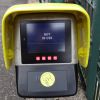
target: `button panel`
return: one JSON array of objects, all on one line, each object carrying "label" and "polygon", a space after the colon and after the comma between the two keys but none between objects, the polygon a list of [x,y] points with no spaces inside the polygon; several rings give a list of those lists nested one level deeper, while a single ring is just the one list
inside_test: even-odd
[{"label": "button panel", "polygon": [[58,60],[58,56],[36,56],[36,61],[57,61]]}]

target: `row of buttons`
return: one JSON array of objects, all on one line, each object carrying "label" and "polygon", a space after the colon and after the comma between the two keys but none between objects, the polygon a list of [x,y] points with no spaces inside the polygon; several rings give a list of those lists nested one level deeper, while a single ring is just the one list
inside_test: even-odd
[{"label": "row of buttons", "polygon": [[55,61],[59,58],[56,56],[47,56],[49,57],[44,56],[40,57],[41,56],[36,56],[36,61],[38,61],[43,60],[43,61],[47,60],[52,61],[50,60],[55,60]]}]

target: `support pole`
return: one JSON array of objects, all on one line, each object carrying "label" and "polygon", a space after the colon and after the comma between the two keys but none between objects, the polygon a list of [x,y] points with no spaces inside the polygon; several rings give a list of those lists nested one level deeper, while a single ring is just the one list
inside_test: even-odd
[{"label": "support pole", "polygon": [[88,66],[89,70],[88,68],[87,83],[87,96],[88,100],[94,100],[95,90],[96,80],[97,68],[97,64],[99,59],[99,55],[100,41],[100,0],[96,0],[96,8],[94,14],[93,25],[92,40],[93,42],[92,43],[90,56],[89,67]]}]

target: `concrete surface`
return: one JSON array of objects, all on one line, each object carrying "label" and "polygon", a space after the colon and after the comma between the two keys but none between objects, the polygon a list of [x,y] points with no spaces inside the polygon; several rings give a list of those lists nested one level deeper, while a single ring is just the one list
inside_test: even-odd
[{"label": "concrete surface", "polygon": [[[0,100],[24,100],[24,99],[19,97],[18,95],[17,97],[16,84],[15,75],[14,71],[15,73],[14,65],[8,73],[5,69],[3,58],[2,52],[1,37],[1,20],[4,13],[7,9],[9,7],[15,4],[26,3],[27,3],[27,0],[0,0]],[[82,88],[80,83],[79,81],[78,88],[78,92],[75,96],[63,98],[64,97],[60,98],[54,98],[44,99],[47,100],[60,100],[58,99],[63,100],[86,100],[85,93]],[[33,99],[26,99],[29,100],[35,100]],[[40,100],[45,100],[43,99],[37,99]]]}]

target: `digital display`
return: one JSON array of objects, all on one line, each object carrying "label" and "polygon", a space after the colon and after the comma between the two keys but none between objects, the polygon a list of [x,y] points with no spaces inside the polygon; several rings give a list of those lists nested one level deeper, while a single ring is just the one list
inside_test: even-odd
[{"label": "digital display", "polygon": [[71,20],[69,19],[65,19],[67,20],[22,20],[20,24],[20,29],[21,45],[21,49],[22,63],[25,64],[45,63],[67,63],[71,62]]},{"label": "digital display", "polygon": [[27,23],[26,26],[27,42],[27,45],[28,53],[43,53],[54,52],[52,53],[57,52],[65,52],[65,21],[47,22],[43,21],[45,22],[41,22]]}]

